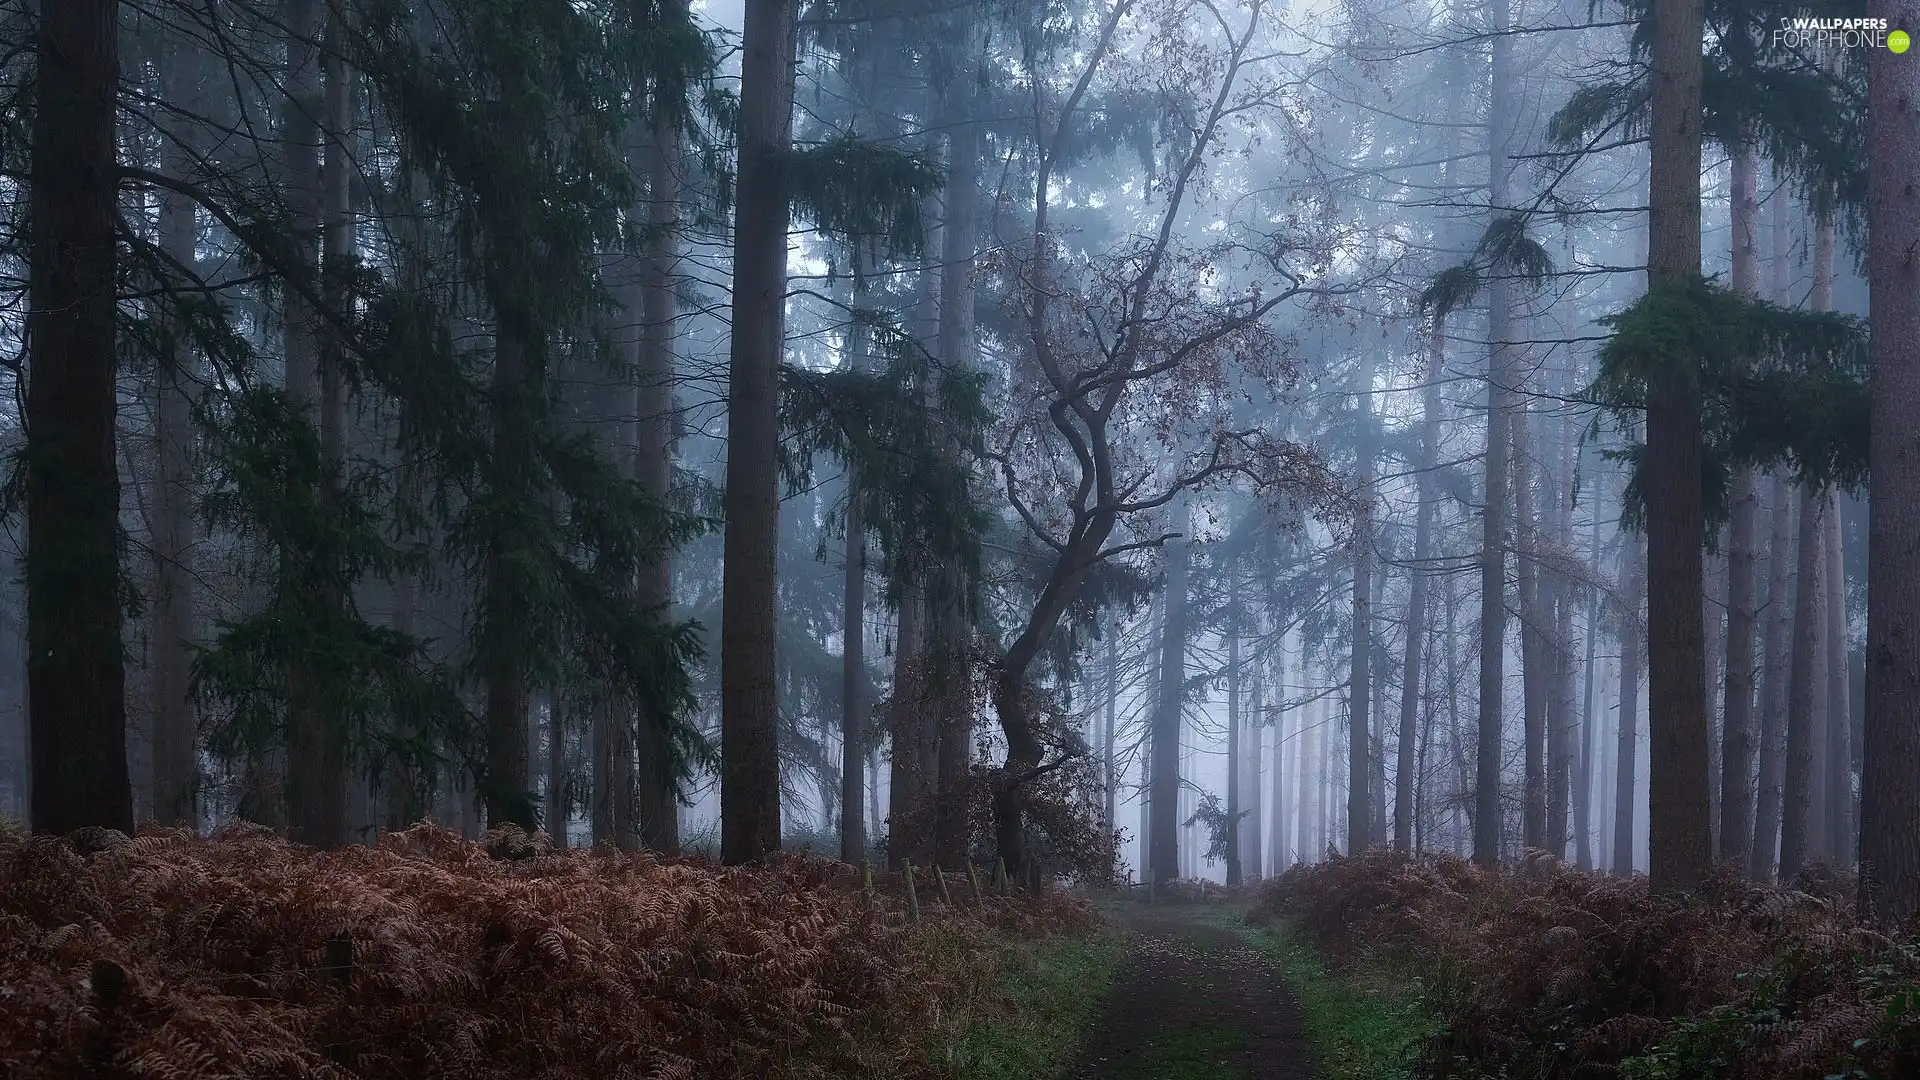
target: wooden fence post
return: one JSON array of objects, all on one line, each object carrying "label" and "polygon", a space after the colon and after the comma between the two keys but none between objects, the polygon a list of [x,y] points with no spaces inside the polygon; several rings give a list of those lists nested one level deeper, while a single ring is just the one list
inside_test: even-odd
[{"label": "wooden fence post", "polygon": [[920,922],[920,911],[915,887],[914,868],[912,860],[904,860],[903,865],[909,923],[916,923]]},{"label": "wooden fence post", "polygon": [[997,859],[993,884],[996,892],[1005,893],[1008,887],[1007,870],[1004,856]]},{"label": "wooden fence post", "polygon": [[983,905],[984,900],[978,874],[975,866],[969,859],[966,865],[967,877],[973,898],[978,906]]},{"label": "wooden fence post", "polygon": [[863,900],[866,907],[872,908],[874,900],[874,892],[871,861],[862,859],[861,866],[861,885]]},{"label": "wooden fence post", "polygon": [[940,900],[943,905],[950,908],[953,906],[948,886],[943,872],[937,864],[932,869],[937,884]]}]

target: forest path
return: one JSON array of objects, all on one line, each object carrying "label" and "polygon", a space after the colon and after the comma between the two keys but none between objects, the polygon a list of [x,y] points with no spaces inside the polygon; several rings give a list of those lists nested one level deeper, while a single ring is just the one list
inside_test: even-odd
[{"label": "forest path", "polygon": [[1078,1080],[1311,1080],[1316,1076],[1299,1003],[1270,962],[1246,936],[1221,923],[1219,908],[1126,905],[1111,912],[1133,938],[1132,951],[1097,1026],[1086,1038],[1074,1076]]}]

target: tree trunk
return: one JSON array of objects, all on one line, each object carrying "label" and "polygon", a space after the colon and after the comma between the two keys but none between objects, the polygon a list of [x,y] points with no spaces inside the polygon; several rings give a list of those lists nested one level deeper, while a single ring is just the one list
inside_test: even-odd
[{"label": "tree trunk", "polygon": [[[1572,791],[1583,755],[1578,755],[1579,737],[1574,702],[1573,614],[1576,604],[1572,580],[1556,570],[1552,575],[1554,623],[1551,636],[1552,660],[1552,681],[1549,700],[1549,845],[1556,858],[1566,858],[1569,838],[1569,813],[1574,797]],[[1559,551],[1572,551],[1571,512],[1568,500],[1572,485],[1569,470],[1570,433],[1562,426],[1560,474],[1551,486],[1555,498],[1554,533]]]},{"label": "tree trunk", "polygon": [[1793,606],[1789,586],[1794,558],[1793,488],[1777,475],[1770,484],[1767,612],[1763,645],[1764,663],[1761,703],[1762,728],[1756,780],[1756,800],[1748,872],[1752,880],[1764,882],[1773,880],[1781,828],[1791,630]]},{"label": "tree trunk", "polygon": [[1428,359],[1423,382],[1420,460],[1416,481],[1417,508],[1413,557],[1410,574],[1399,728],[1400,743],[1396,765],[1394,825],[1394,849],[1404,852],[1412,849],[1415,810],[1409,778],[1414,767],[1416,728],[1422,697],[1423,650],[1425,646],[1433,528],[1434,498],[1431,477],[1437,467],[1441,416],[1440,384],[1444,373],[1445,337],[1443,324],[1436,319],[1430,337]]},{"label": "tree trunk", "polygon": [[937,750],[931,726],[926,721],[927,604],[921,583],[911,579],[903,584],[897,615],[895,645],[895,672],[889,716],[891,751],[887,853],[889,868],[899,869],[908,858],[926,865],[931,846],[931,819],[927,796],[932,789]]},{"label": "tree trunk", "polygon": [[[1708,801],[1709,730],[1702,672],[1705,668],[1702,552],[1704,532],[1700,390],[1690,373],[1664,370],[1650,383],[1646,427],[1646,459],[1660,464],[1644,473],[1648,545],[1649,823],[1650,876],[1655,890],[1688,889],[1711,870],[1710,809]],[[1649,284],[1690,282],[1699,273],[1703,0],[1653,0],[1651,68]]]},{"label": "tree trunk", "polygon": [[781,827],[776,674],[776,572],[779,512],[778,370],[783,356],[788,215],[783,162],[791,142],[796,34],[793,0],[746,0],[742,44],[729,383],[721,642],[722,730],[721,792],[722,862],[731,865],[752,862],[779,848]]},{"label": "tree trunk", "polygon": [[[1920,245],[1920,195],[1912,179],[1920,174],[1920,92],[1911,58],[1871,50],[1867,59],[1870,155],[1868,273],[1872,319],[1870,461],[1874,498],[1869,521],[1867,635],[1861,782],[1859,908],[1864,916],[1897,925],[1920,909],[1920,721],[1912,705],[1920,696],[1920,583],[1912,572],[1920,563],[1920,528],[1910,493],[1920,489],[1920,444],[1914,439],[1914,418],[1920,415],[1920,310],[1911,300],[1920,290],[1920,268],[1913,254]],[[1920,19],[1914,0],[1869,0],[1868,15],[1887,18],[1889,26],[1914,28]]]},{"label": "tree trunk", "polygon": [[1839,865],[1851,865],[1856,851],[1853,823],[1853,789],[1852,758],[1849,738],[1851,730],[1846,605],[1845,563],[1839,492],[1829,490],[1825,512],[1825,618],[1826,677],[1825,692],[1826,746],[1825,750],[1827,807],[1824,816],[1828,834],[1824,846],[1827,856]]},{"label": "tree trunk", "polygon": [[1536,555],[1539,533],[1535,503],[1535,479],[1538,473],[1533,463],[1531,410],[1523,401],[1512,414],[1515,560],[1519,598],[1522,671],[1524,762],[1522,845],[1526,850],[1548,848],[1547,723],[1550,643],[1548,636],[1550,589],[1543,588]]},{"label": "tree trunk", "polygon": [[[154,578],[151,613],[150,673],[153,717],[152,800],[155,819],[160,825],[199,828],[195,709],[189,694],[195,599],[192,428],[195,353],[185,336],[186,326],[176,324],[158,359],[154,413],[157,471],[153,484]],[[198,232],[195,205],[187,196],[172,190],[160,192],[160,244],[167,257],[180,266],[195,267]],[[203,57],[194,42],[180,34],[171,41],[166,60],[166,99],[183,109],[198,110]],[[168,175],[184,181],[195,176],[197,146],[191,125],[171,132],[164,160]]]},{"label": "tree trunk", "polygon": [[[1595,765],[1602,757],[1604,725],[1595,710],[1597,664],[1595,655],[1600,629],[1600,590],[1597,585],[1588,591],[1585,619],[1585,652],[1582,671],[1584,683],[1580,716],[1580,764],[1573,788],[1576,867],[1583,871],[1594,870],[1594,815],[1596,790]],[[1592,515],[1588,562],[1597,576],[1601,566],[1600,501],[1597,480],[1589,497]]]},{"label": "tree trunk", "polygon": [[850,489],[846,511],[846,546],[843,566],[844,584],[842,677],[842,774],[840,838],[840,859],[851,864],[864,860],[867,849],[864,821],[861,761],[867,739],[865,727],[868,706],[865,697],[866,670],[864,661],[866,556],[863,503],[852,468],[848,469]]},{"label": "tree trunk", "polygon": [[54,835],[92,824],[132,832],[134,823],[127,759],[119,561],[119,481],[116,453],[116,190],[115,98],[119,72],[117,3],[112,0],[64,0],[44,6],[39,20],[29,178],[29,283],[25,474],[27,517],[26,587],[32,827]]},{"label": "tree trunk", "polygon": [[1372,651],[1371,615],[1373,550],[1375,541],[1372,504],[1373,440],[1371,406],[1374,368],[1372,350],[1364,348],[1355,390],[1358,421],[1357,482],[1359,506],[1352,541],[1353,577],[1348,728],[1348,820],[1347,851],[1357,854],[1371,846],[1369,739],[1372,680],[1370,664]]},{"label": "tree trunk", "polygon": [[[513,548],[528,541],[521,537],[499,536],[490,539],[484,565],[485,618],[476,647],[484,686],[485,772],[481,790],[487,828],[512,824],[531,832],[536,826],[530,783],[526,728],[530,696],[530,675],[521,634],[521,614],[531,606],[527,581],[519,569]],[[531,413],[539,381],[536,361],[528,355],[519,318],[501,314],[496,336],[490,408],[493,427],[491,456],[487,478],[488,498],[503,506],[523,505],[534,500],[535,439]]]},{"label": "tree trunk", "polygon": [[[936,730],[938,760],[934,804],[934,859],[942,866],[962,865],[968,857],[968,795],[973,745],[973,717],[971,628],[974,618],[968,601],[974,589],[960,560],[950,555],[936,559],[934,603],[930,612],[936,682],[932,714]],[[973,122],[972,93],[966,93],[958,106],[960,114],[949,136],[948,169],[941,221],[937,352],[944,363],[942,378],[963,376],[975,369],[973,263],[978,236],[979,129]],[[940,423],[941,452],[950,464],[960,464],[965,456],[951,425]],[[973,50],[981,44],[970,27],[959,34]],[[962,86],[973,87],[977,79],[962,79]]]},{"label": "tree trunk", "polygon": [[1180,876],[1179,821],[1184,704],[1185,660],[1188,632],[1188,579],[1191,523],[1188,498],[1183,494],[1173,502],[1172,525],[1181,535],[1165,544],[1165,617],[1162,637],[1158,689],[1151,744],[1152,764],[1151,796],[1153,809],[1151,829],[1153,881],[1162,882]]},{"label": "tree trunk", "polygon": [[1278,876],[1291,866],[1295,848],[1292,823],[1295,816],[1290,801],[1297,797],[1297,784],[1287,769],[1288,761],[1297,760],[1299,745],[1298,733],[1288,731],[1286,648],[1286,638],[1283,630],[1276,638],[1274,679],[1274,725],[1275,735],[1270,764],[1273,780],[1269,809],[1268,848],[1267,861],[1271,875]]},{"label": "tree trunk", "polygon": [[1115,768],[1115,750],[1118,694],[1119,688],[1117,667],[1118,637],[1120,630],[1119,617],[1110,617],[1104,644],[1104,683],[1106,692],[1105,713],[1101,751],[1101,774],[1103,782],[1104,811],[1103,822],[1107,829],[1111,830],[1117,827],[1117,793],[1118,779]]},{"label": "tree trunk", "polygon": [[556,850],[566,850],[569,842],[568,829],[571,801],[567,752],[567,719],[568,697],[565,689],[556,686],[549,691],[546,730],[547,749],[546,818],[547,831]]},{"label": "tree trunk", "polygon": [[[329,111],[321,86],[320,25],[314,0],[284,0],[280,8],[286,34],[287,64],[281,126],[289,232],[295,243],[295,271],[310,288],[319,278],[321,241],[330,190],[319,153],[324,137],[317,119]],[[294,665],[288,697],[285,809],[289,839],[323,849],[339,848],[346,842],[345,738],[322,673],[306,663]],[[327,428],[336,415],[329,391],[337,392],[320,315],[302,295],[289,289],[285,304],[283,342],[287,396],[320,432],[326,457]],[[329,563],[335,554],[318,546],[283,551],[281,574],[317,618],[328,619],[339,601]],[[330,491],[299,492],[295,497],[328,500]]]},{"label": "tree trunk", "polygon": [[[1487,869],[1497,868],[1501,862],[1502,814],[1500,795],[1503,741],[1502,706],[1505,684],[1507,514],[1509,495],[1512,397],[1511,316],[1508,282],[1497,272],[1486,283],[1489,349],[1489,404],[1486,426],[1485,478],[1482,501],[1482,536],[1478,742],[1475,787],[1474,861]],[[1508,0],[1491,0],[1491,65],[1489,115],[1489,214],[1508,204],[1510,125],[1515,115]]]},{"label": "tree trunk", "polygon": [[1251,693],[1246,714],[1247,742],[1243,749],[1243,802],[1247,805],[1246,828],[1243,832],[1242,855],[1243,873],[1257,880],[1266,874],[1263,862],[1265,822],[1265,803],[1262,779],[1264,731],[1269,727],[1263,722],[1264,706],[1264,688],[1257,665],[1252,675]]},{"label": "tree trunk", "polygon": [[1817,759],[1825,690],[1824,609],[1824,496],[1804,488],[1798,492],[1798,564],[1795,577],[1794,614],[1786,729],[1783,805],[1779,873],[1781,881],[1790,883],[1817,854],[1819,801]]},{"label": "tree trunk", "polygon": [[1618,616],[1621,654],[1612,871],[1619,876],[1630,876],[1634,871],[1636,771],[1640,682],[1645,647],[1640,603],[1643,596],[1644,553],[1640,537],[1627,537],[1625,564],[1620,587]]},{"label": "tree trunk", "polygon": [[[1753,709],[1755,662],[1756,481],[1751,467],[1741,466],[1734,469],[1729,494],[1727,609],[1723,729],[1720,784],[1721,798],[1718,858],[1743,869],[1749,865],[1753,824]],[[1758,213],[1757,170],[1751,145],[1742,141],[1732,149],[1732,288],[1750,295],[1758,295],[1759,262],[1756,238]]]},{"label": "tree trunk", "polygon": [[[672,497],[675,414],[674,392],[677,328],[682,154],[677,133],[669,123],[655,122],[648,140],[646,215],[651,226],[640,278],[640,327],[633,445],[635,477],[647,492],[665,506]],[[673,853],[679,852],[680,777],[668,728],[676,718],[656,715],[643,703],[636,703],[638,765],[635,776],[638,843],[651,850]],[[663,618],[673,617],[674,577],[671,553],[663,549],[655,558],[642,564],[636,577],[635,602],[641,608],[658,610]],[[858,767],[851,770],[857,785]]]},{"label": "tree trunk", "polygon": [[[1228,746],[1226,758],[1227,768],[1227,804],[1229,841],[1226,854],[1226,884],[1231,887],[1240,884],[1243,875],[1241,813],[1244,797],[1242,750],[1242,719],[1239,706],[1240,686],[1240,641],[1237,604],[1233,609],[1226,632],[1228,655],[1226,676]],[[1236,583],[1229,567],[1227,586],[1230,593],[1234,591]]]}]

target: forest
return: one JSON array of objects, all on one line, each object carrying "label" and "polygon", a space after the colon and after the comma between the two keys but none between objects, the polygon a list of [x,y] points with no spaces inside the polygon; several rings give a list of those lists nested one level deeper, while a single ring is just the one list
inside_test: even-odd
[{"label": "forest", "polygon": [[1538,1078],[1920,1077],[1920,61],[1920,0],[507,0],[0,0],[0,1077],[122,1077]]}]

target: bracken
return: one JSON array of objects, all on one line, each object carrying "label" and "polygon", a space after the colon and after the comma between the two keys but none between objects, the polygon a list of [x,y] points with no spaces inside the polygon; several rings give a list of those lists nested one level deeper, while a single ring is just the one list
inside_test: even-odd
[{"label": "bracken", "polygon": [[[916,1057],[942,1016],[941,1002],[973,997],[1009,940],[1091,923],[1090,909],[1063,896],[961,898],[948,910],[921,890],[922,925],[907,926],[901,901],[883,877],[869,906],[853,870],[836,862],[787,855],[755,869],[721,868],[707,861],[599,852],[551,853],[542,838],[496,832],[482,845],[424,824],[383,838],[378,846],[315,854],[256,827],[228,828],[212,839],[157,829],[126,837],[29,838],[0,829],[0,1077],[337,1077],[488,1080],[924,1075]],[[125,984],[104,1009],[90,981],[118,966]],[[327,968],[330,937],[351,939],[351,975]]]},{"label": "bracken", "polygon": [[1545,854],[1529,858],[1516,873],[1492,873],[1452,857],[1419,857],[1376,852],[1295,868],[1266,885],[1254,916],[1285,918],[1338,961],[1369,957],[1409,967],[1425,978],[1444,1027],[1422,1054],[1421,1073],[1432,1077],[1507,1076],[1593,1080],[1604,1077],[1815,1080],[1835,1074],[1892,1078],[1920,1076],[1920,1017],[1912,988],[1920,981],[1920,954],[1913,942],[1861,925],[1840,897],[1833,874],[1801,882],[1815,891],[1759,886],[1723,874],[1685,898],[1653,897],[1644,877],[1620,878],[1573,871]]}]

